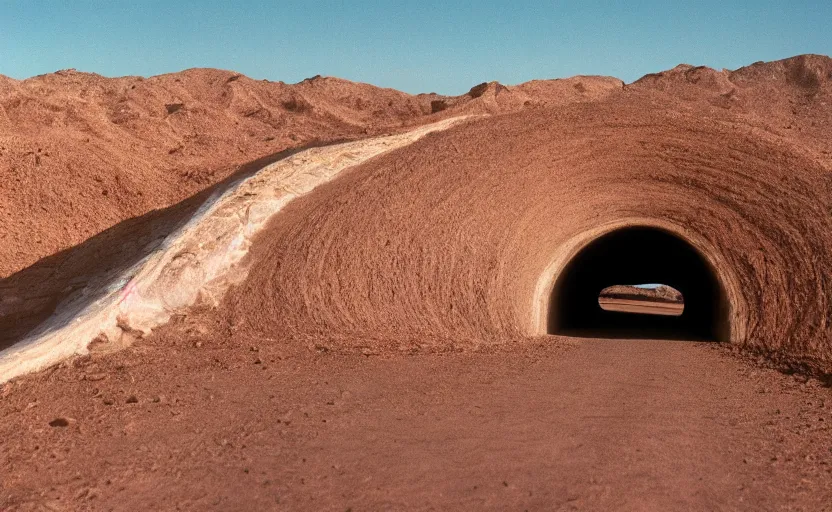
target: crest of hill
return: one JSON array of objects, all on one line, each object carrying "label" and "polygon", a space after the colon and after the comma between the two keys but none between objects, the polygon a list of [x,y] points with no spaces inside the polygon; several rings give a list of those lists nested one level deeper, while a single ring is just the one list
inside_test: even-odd
[{"label": "crest of hill", "polygon": [[0,241],[7,248],[0,257],[0,276],[6,276],[44,257],[76,244],[120,222],[179,202],[225,179],[245,163],[294,148],[386,133],[460,114],[495,113],[517,110],[533,103],[542,105],[594,100],[615,89],[616,79],[575,79],[536,82],[508,88],[490,83],[481,93],[450,97],[433,94],[415,95],[336,78],[318,76],[293,84],[252,79],[230,71],[198,68],[146,78],[135,76],[112,78],[68,69],[23,80],[0,77]]},{"label": "crest of hill", "polygon": [[560,108],[579,103],[611,101],[620,96],[644,96],[645,105],[674,105],[682,111],[703,108],[730,113],[757,137],[799,142],[797,149],[827,168],[832,168],[832,141],[824,128],[832,124],[832,111],[822,106],[832,101],[832,60],[824,56],[806,55],[769,63],[757,63],[731,72],[683,65],[668,71],[646,76],[629,86],[612,77],[582,76],[556,80],[536,80],[511,87],[488,81],[457,97],[434,94],[415,95],[336,78],[318,76],[293,84],[252,79],[231,71],[198,68],[159,76],[109,78],[69,69],[20,81],[0,75],[0,239],[6,248],[0,256],[0,276],[6,276],[44,257],[74,245],[122,221],[180,202],[231,176],[241,165],[294,148],[386,133],[460,114],[503,114],[539,108]]},{"label": "crest of hill", "polygon": [[[801,55],[786,59],[770,62],[758,62],[733,71],[724,69],[720,71],[704,66],[693,66],[686,64],[681,64],[670,70],[646,75],[627,87],[631,89],[648,89],[662,91],[669,91],[683,99],[695,99],[717,94],[733,100],[760,100],[764,96],[771,96],[778,104],[784,99],[793,101],[799,99],[808,101],[829,93],[832,80],[832,58],[820,55]],[[723,103],[720,105],[730,108],[730,104]]]},{"label": "crest of hill", "polygon": [[574,103],[599,100],[623,88],[624,83],[617,78],[598,76],[576,76],[571,78],[548,80],[534,80],[514,86],[508,86],[495,82],[485,82],[474,87],[466,94],[455,97],[443,97],[437,96],[431,98],[432,111],[437,112],[449,109],[456,113],[475,114],[495,114],[518,111],[525,108],[538,107],[554,107]]},{"label": "crest of hill", "polygon": [[734,70],[718,71],[708,67],[683,64],[664,72],[647,75],[624,87],[627,93],[652,97],[652,102],[680,101],[682,109],[691,109],[693,104],[730,112],[752,129],[759,129],[769,133],[764,136],[772,136],[786,140],[799,141],[808,156],[828,167],[832,167],[832,141],[828,136],[827,126],[832,126],[832,110],[827,108],[832,100],[832,58],[821,55],[802,55],[771,62],[759,62]]}]

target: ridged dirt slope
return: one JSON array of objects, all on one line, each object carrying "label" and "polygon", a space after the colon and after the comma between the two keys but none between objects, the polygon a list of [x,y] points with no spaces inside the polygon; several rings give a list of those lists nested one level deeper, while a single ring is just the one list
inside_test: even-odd
[{"label": "ridged dirt slope", "polygon": [[272,338],[283,335],[348,348],[378,349],[381,345],[402,348],[435,344],[441,347],[545,333],[544,316],[552,281],[570,250],[615,227],[634,224],[659,226],[672,231],[694,244],[714,266],[731,302],[731,341],[741,346],[828,368],[832,360],[832,171],[829,152],[832,138],[832,63],[829,58],[808,56],[726,72],[686,67],[644,79],[604,101],[529,111],[471,122],[371,161],[289,206],[252,247],[250,277],[227,297],[216,324],[228,332]]},{"label": "ridged dirt slope", "polygon": [[498,112],[538,105],[590,100],[621,89],[622,83],[613,78],[588,77],[528,83],[514,89],[487,83],[462,96],[414,95],[334,78],[316,77],[294,84],[254,80],[233,72],[210,69],[195,69],[148,78],[134,77],[112,78],[69,70],[18,81],[0,75],[0,245],[0,279],[45,257],[73,246],[123,221],[176,203],[225,179],[242,164],[292,148],[395,131],[460,113]]},{"label": "ridged dirt slope", "polygon": [[158,219],[142,219],[148,226],[133,231],[111,233],[71,250],[73,254],[45,284],[37,267],[28,269],[0,283],[0,296],[17,298],[0,318],[0,383],[17,375],[46,367],[77,354],[86,354],[89,344],[96,351],[109,351],[129,345],[137,337],[143,337],[175,316],[186,314],[195,307],[216,304],[231,283],[245,279],[245,269],[238,265],[260,229],[286,205],[359,163],[408,144],[434,131],[445,129],[468,118],[463,116],[444,120],[398,134],[308,149],[274,163],[260,170],[253,176],[220,189],[197,210],[187,207],[163,212]]}]

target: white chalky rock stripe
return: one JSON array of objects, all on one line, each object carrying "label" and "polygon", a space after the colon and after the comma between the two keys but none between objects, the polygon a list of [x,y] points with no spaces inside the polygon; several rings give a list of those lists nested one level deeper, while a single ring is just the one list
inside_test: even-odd
[{"label": "white chalky rock stripe", "polygon": [[[270,165],[222,193],[209,198],[187,223],[169,236],[157,249],[112,281],[94,290],[86,290],[63,305],[31,335],[0,353],[0,383],[20,375],[41,369],[75,355],[87,353],[89,342],[104,333],[109,340],[118,340],[126,331],[146,334],[167,322],[173,314],[194,304],[199,299],[217,302],[230,285],[245,278],[246,270],[237,265],[250,249],[252,237],[262,229],[266,222],[292,200],[331,180],[343,171],[385,152],[411,144],[428,133],[447,129],[467,117],[463,116],[442,121],[401,134],[305,150]],[[79,301],[90,302],[79,307]]]}]

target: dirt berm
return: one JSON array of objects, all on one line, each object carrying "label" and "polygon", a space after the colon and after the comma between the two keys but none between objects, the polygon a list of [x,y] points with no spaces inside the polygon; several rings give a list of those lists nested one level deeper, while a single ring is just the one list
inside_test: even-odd
[{"label": "dirt berm", "polygon": [[356,167],[341,178],[290,205],[252,247],[249,279],[231,292],[216,314],[235,332],[332,340],[333,345],[391,345],[464,343],[561,332],[586,313],[578,309],[587,295],[596,309],[599,289],[614,284],[660,281],[683,292],[689,328],[706,337],[828,371],[832,356],[832,59],[810,56],[723,72],[683,66],[636,82],[606,99],[548,109],[536,109],[471,121]]},{"label": "dirt berm", "polygon": [[[506,339],[599,328],[614,336],[617,326],[597,317],[597,290],[616,284],[658,281],[680,290],[686,299],[681,334],[731,343],[822,372],[832,364],[832,132],[832,61],[826,56],[804,56],[725,72],[683,65],[623,87],[613,79],[572,79],[553,83],[533,82],[512,88],[487,83],[461,98],[447,98],[444,109],[429,107],[438,96],[408,98],[386,90],[394,106],[397,97],[411,106],[412,113],[383,114],[384,106],[363,122],[376,131],[405,129],[455,113],[496,114],[476,118],[346,170],[339,178],[292,202],[256,236],[245,262],[249,275],[208,312],[182,311],[188,322],[214,326],[218,335],[311,340],[312,345],[369,351],[493,343]],[[6,297],[28,292],[40,318],[56,308],[57,297],[89,277],[90,267],[70,249],[39,271],[37,263],[3,280]],[[14,249],[3,261],[7,270],[48,252],[13,232],[60,232],[41,218],[62,191],[35,201],[36,175],[26,175],[27,190],[12,187],[2,204],[30,201],[31,205],[4,206],[11,217],[35,219],[11,228]],[[177,117],[189,111],[184,107],[124,118],[128,126],[167,126],[181,137]],[[246,79],[194,70],[185,74],[221,81],[219,102],[236,106],[238,85],[259,90]],[[34,82],[52,84],[29,99],[12,102],[18,109],[75,85],[78,77],[72,73]],[[127,110],[138,108],[128,99],[150,85],[176,92],[177,77],[121,83]],[[96,254],[135,243],[133,227],[83,253]],[[169,188],[150,179],[127,186],[130,195]],[[281,89],[288,95],[333,84],[324,78]],[[71,110],[38,122],[51,126],[74,119]],[[18,301],[3,306],[24,317],[30,303]],[[148,192],[153,202],[135,207],[140,211],[171,197]],[[2,123],[23,122],[7,105]],[[97,189],[95,202],[79,201],[88,213],[106,193]],[[247,119],[264,110],[231,108]],[[298,112],[283,100],[281,120]],[[30,154],[35,169],[51,157]],[[58,281],[63,287],[48,293],[37,290]],[[3,82],[6,91],[34,86]],[[61,269],[85,267],[80,278]],[[48,182],[57,191],[72,181]],[[205,187],[231,171],[210,177]],[[534,102],[535,95],[555,99]]]}]

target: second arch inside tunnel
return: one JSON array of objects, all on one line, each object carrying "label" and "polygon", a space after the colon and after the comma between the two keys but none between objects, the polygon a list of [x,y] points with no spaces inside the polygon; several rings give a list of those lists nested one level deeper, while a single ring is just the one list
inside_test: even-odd
[{"label": "second arch inside tunnel", "polygon": [[[716,271],[698,250],[686,240],[664,229],[649,227],[624,227],[600,236],[578,251],[563,268],[553,286],[549,302],[547,332],[553,334],[615,338],[654,338],[723,341],[730,339],[727,298]],[[609,286],[639,283],[662,283],[677,289],[684,297],[684,310],[680,316],[663,316],[603,310],[599,305],[598,298],[601,291]]]}]

